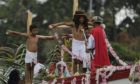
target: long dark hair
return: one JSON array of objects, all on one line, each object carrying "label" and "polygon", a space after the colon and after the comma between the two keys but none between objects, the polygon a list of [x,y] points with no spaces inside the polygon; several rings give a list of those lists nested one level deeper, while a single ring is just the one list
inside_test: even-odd
[{"label": "long dark hair", "polygon": [[83,26],[84,24],[84,30],[88,30],[88,19],[86,15],[85,15],[83,11],[76,11],[74,16],[73,19],[74,24],[75,22],[76,29],[77,31],[80,23],[79,19],[81,18],[79,17],[83,17],[84,19]]},{"label": "long dark hair", "polygon": [[12,70],[9,76],[8,84],[19,84],[20,77],[19,74],[20,74],[18,70],[14,69],[13,72]]}]

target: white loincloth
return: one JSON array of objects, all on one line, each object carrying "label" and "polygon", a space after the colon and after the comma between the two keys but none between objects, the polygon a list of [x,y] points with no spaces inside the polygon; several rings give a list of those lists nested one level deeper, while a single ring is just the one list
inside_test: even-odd
[{"label": "white loincloth", "polygon": [[26,50],[25,63],[32,63],[36,64],[37,62],[37,52],[31,52],[27,50]]},{"label": "white loincloth", "polygon": [[[86,54],[85,41],[81,41],[74,39],[72,41],[72,53],[82,58],[83,59],[88,59]],[[83,68],[87,68],[87,64],[84,60],[83,63]],[[74,57],[71,58],[76,59]]]}]

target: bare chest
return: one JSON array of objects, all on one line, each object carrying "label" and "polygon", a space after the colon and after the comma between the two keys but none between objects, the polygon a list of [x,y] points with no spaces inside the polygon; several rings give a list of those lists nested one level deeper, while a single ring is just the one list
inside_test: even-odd
[{"label": "bare chest", "polygon": [[84,28],[79,26],[79,28],[78,29],[74,28],[73,31],[73,37],[78,40],[84,40],[84,35],[82,29],[84,29]]},{"label": "bare chest", "polygon": [[38,37],[29,37],[27,40],[27,44],[37,44],[38,42]]}]

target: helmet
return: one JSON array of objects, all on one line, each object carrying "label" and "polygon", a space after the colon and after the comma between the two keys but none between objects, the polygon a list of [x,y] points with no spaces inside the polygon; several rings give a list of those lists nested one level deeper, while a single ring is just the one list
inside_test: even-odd
[{"label": "helmet", "polygon": [[92,22],[98,22],[103,23],[103,19],[99,16],[95,16],[92,18]]}]

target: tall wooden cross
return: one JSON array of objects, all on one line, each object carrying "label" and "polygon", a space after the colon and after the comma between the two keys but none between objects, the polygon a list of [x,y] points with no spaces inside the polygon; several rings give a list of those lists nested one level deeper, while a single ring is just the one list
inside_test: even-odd
[{"label": "tall wooden cross", "polygon": [[73,0],[73,16],[78,9],[78,4],[79,6],[78,1],[79,0]]},{"label": "tall wooden cross", "polygon": [[[31,83],[32,79],[31,81],[31,71],[26,68],[28,67],[25,67],[25,84],[27,84]],[[32,14],[29,10],[28,14],[27,25],[27,34],[30,34],[30,26],[32,23]]]},{"label": "tall wooden cross", "polygon": [[[78,9],[78,0],[73,0],[73,17],[75,13]],[[74,63],[74,59],[72,59],[72,75],[74,75],[74,70],[73,72],[74,68],[73,70]]]}]

